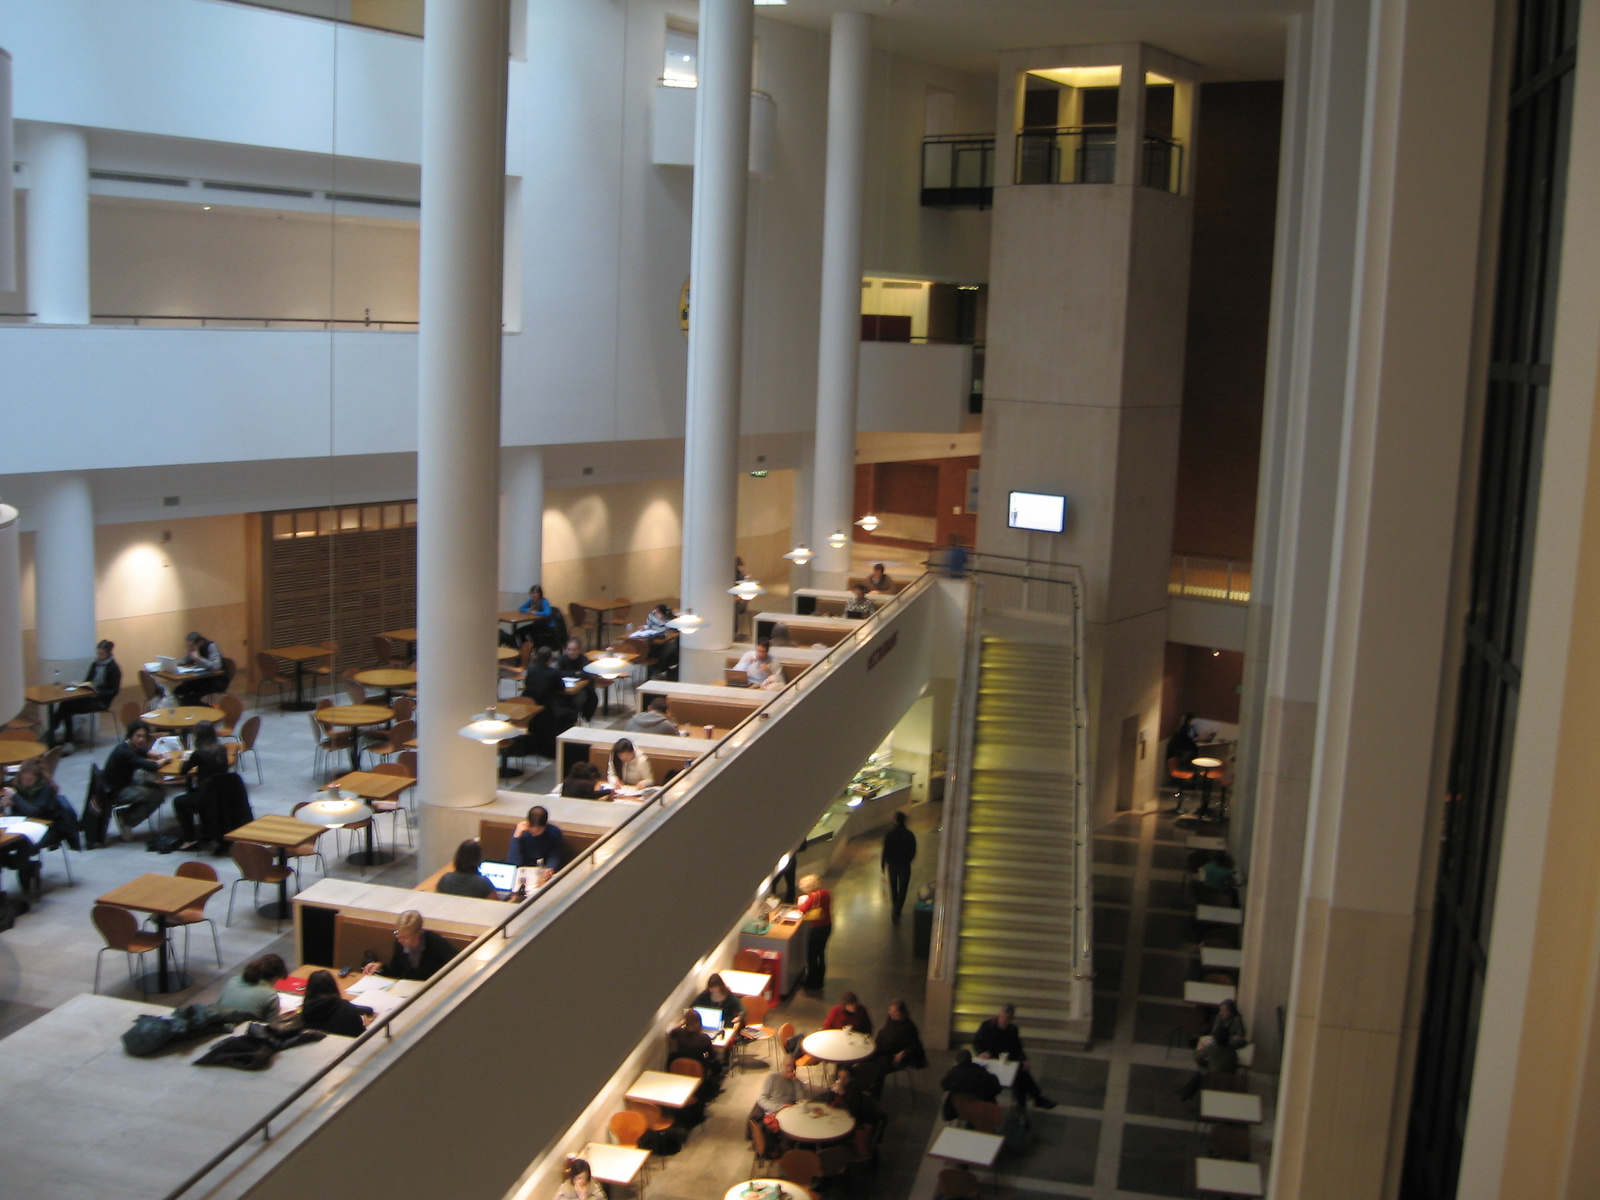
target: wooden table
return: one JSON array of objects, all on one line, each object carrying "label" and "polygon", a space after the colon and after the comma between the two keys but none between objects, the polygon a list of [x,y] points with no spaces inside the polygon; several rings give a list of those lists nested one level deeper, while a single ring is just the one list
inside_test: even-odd
[{"label": "wooden table", "polygon": [[48,749],[45,745],[29,740],[20,739],[0,738],[0,766],[14,765],[45,754]]},{"label": "wooden table", "polygon": [[588,1143],[581,1156],[589,1164],[592,1179],[604,1183],[632,1187],[650,1157],[650,1152],[634,1146],[621,1146],[604,1143]]},{"label": "wooden table", "polygon": [[161,941],[158,966],[152,987],[148,973],[141,983],[147,992],[166,993],[188,986],[188,980],[179,974],[174,988],[168,968],[167,920],[185,910],[197,907],[223,887],[220,881],[146,873],[99,897],[96,902],[150,913],[154,918]]},{"label": "wooden table", "polygon": [[[351,792],[366,800],[382,802],[389,801],[409,787],[414,786],[417,780],[410,776],[354,771],[328,785],[329,789]],[[375,848],[371,823],[367,828],[367,843],[365,851],[350,855],[348,861],[356,865],[366,866],[383,864],[392,861],[393,855]]]},{"label": "wooden table", "polygon": [[1196,1172],[1196,1187],[1199,1191],[1232,1196],[1258,1197],[1264,1195],[1259,1164],[1251,1162],[1208,1158],[1197,1158],[1195,1162]]},{"label": "wooden table", "polygon": [[96,695],[94,688],[90,685],[83,683],[64,685],[52,683],[27,687],[24,694],[28,701],[44,706],[46,713],[45,719],[46,743],[53,746],[52,734],[55,724],[55,706],[64,700],[88,698]]},{"label": "wooden table", "polygon": [[141,720],[155,727],[176,732],[186,746],[189,733],[197,724],[208,722],[221,724],[227,716],[222,710],[207,706],[181,706],[170,709],[159,709],[141,714]]},{"label": "wooden table", "polygon": [[732,994],[740,996],[753,996],[762,995],[772,984],[771,976],[765,973],[739,971],[725,968],[719,973]]},{"label": "wooden table", "polygon": [[[335,727],[348,727],[354,730],[383,724],[393,719],[394,711],[387,706],[368,704],[349,704],[329,707],[317,710],[312,715],[319,724]],[[350,750],[352,772],[361,772],[360,758],[361,740],[358,735],[352,735]]]},{"label": "wooden table", "polygon": [[414,627],[379,632],[379,636],[406,643],[408,657],[411,661],[415,661],[416,653],[416,644],[418,640],[418,629]]},{"label": "wooden table", "polygon": [[[183,769],[188,760],[189,751],[181,754],[175,753],[164,757],[158,773],[164,782],[168,783],[181,781]],[[241,748],[238,742],[226,742],[221,744],[225,749],[230,767],[234,766]]]},{"label": "wooden table", "polygon": [[790,1139],[814,1144],[835,1141],[849,1135],[855,1127],[855,1119],[844,1109],[831,1107],[820,1102],[810,1101],[784,1107],[777,1112],[776,1117],[781,1132]]},{"label": "wooden table", "polygon": [[[322,828],[288,816],[268,815],[256,819],[225,834],[228,840],[254,843],[276,848],[279,867],[287,867],[287,851],[314,839],[321,834]],[[278,901],[258,907],[259,914],[277,921],[291,914],[287,894],[287,877],[278,883]]]},{"label": "wooden table", "polygon": [[174,695],[176,687],[187,683],[224,677],[222,671],[195,671],[177,672],[157,671],[152,673],[152,677],[162,683],[165,691]]},{"label": "wooden table", "polygon": [[806,1036],[802,1042],[802,1047],[806,1053],[819,1060],[834,1063],[851,1063],[863,1060],[874,1053],[875,1045],[870,1036],[846,1030],[820,1030]]},{"label": "wooden table", "polygon": [[320,658],[330,657],[332,651],[326,647],[302,644],[265,650],[269,656],[291,662],[294,667],[295,697],[293,702],[287,704],[280,701],[280,707],[288,711],[306,711],[314,706],[303,698],[304,663]]},{"label": "wooden table", "polygon": [[502,646],[497,646],[495,651],[497,660],[502,662],[509,661],[516,659],[520,656],[520,652],[517,648]]},{"label": "wooden table", "polygon": [[1184,1000],[1189,1003],[1207,1006],[1218,1006],[1225,1000],[1236,1000],[1236,987],[1229,985],[1191,981],[1184,982]]},{"label": "wooden table", "polygon": [[1223,947],[1202,946],[1200,950],[1200,960],[1203,967],[1238,970],[1242,968],[1242,950]]},{"label": "wooden table", "polygon": [[682,1108],[690,1102],[702,1081],[698,1077],[658,1071],[644,1071],[625,1093],[625,1099],[652,1103],[669,1108]]},{"label": "wooden table", "polygon": [[357,672],[353,677],[356,682],[364,685],[384,689],[386,702],[393,699],[393,692],[398,689],[415,687],[417,680],[417,672],[411,669],[391,668],[378,668]]},{"label": "wooden table", "polygon": [[609,619],[609,615],[620,608],[631,607],[633,603],[621,604],[615,600],[599,599],[578,601],[578,607],[597,613],[596,634],[596,646],[603,646],[606,640],[605,632],[607,627],[615,623]]},{"label": "wooden table", "polygon": [[1256,1124],[1262,1121],[1261,1097],[1257,1094],[1205,1089],[1200,1092],[1200,1113],[1202,1120],[1213,1122],[1244,1124]]},{"label": "wooden table", "polygon": [[945,1127],[928,1151],[929,1156],[991,1168],[1003,1144],[1003,1138],[999,1135],[952,1127]]}]

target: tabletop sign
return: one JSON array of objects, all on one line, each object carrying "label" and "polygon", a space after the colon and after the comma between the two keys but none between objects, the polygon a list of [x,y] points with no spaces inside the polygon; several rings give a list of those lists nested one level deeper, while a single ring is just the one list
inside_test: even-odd
[{"label": "tabletop sign", "polygon": [[872,651],[867,660],[866,670],[870,672],[895,648],[898,638],[898,629],[890,637],[884,644]]}]

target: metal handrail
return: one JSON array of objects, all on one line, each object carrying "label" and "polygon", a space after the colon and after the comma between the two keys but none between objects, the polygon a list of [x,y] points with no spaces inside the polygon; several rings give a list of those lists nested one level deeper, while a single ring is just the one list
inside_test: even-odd
[{"label": "metal handrail", "polygon": [[90,321],[132,321],[136,326],[142,321],[198,321],[203,329],[210,322],[237,324],[250,324],[259,323],[265,328],[275,323],[312,325],[327,329],[333,326],[375,327],[381,329],[391,326],[414,328],[419,326],[418,320],[374,319],[367,315],[360,318],[303,318],[297,317],[227,316],[207,314],[127,314],[93,313]]},{"label": "metal handrail", "polygon": [[[846,648],[857,648],[872,638],[888,613],[897,613],[906,602],[931,587],[932,573],[925,573],[900,592],[892,595],[859,623],[861,627],[827,650],[805,672],[774,693],[773,701],[746,716],[714,745],[613,828],[553,874],[550,880],[455,956],[394,1009],[377,1017],[357,1038],[170,1191],[162,1200],[177,1200],[260,1133],[265,1141],[271,1139],[270,1124],[382,1031],[387,1039],[394,1021],[499,935],[509,939],[509,926],[543,898],[554,892],[557,881],[575,878],[580,865],[596,866],[597,854],[647,812],[663,810],[720,761],[726,748],[742,748],[741,732],[749,728],[758,732],[773,715],[771,708],[786,696],[798,696],[816,683],[824,666],[838,666],[833,656]],[[728,746],[736,738],[740,738],[739,746]]]}]

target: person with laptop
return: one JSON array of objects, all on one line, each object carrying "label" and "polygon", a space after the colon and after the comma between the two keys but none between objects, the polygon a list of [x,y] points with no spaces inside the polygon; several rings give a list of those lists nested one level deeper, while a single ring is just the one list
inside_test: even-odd
[{"label": "person with laptop", "polygon": [[710,1036],[705,1031],[701,1013],[694,1008],[685,1009],[681,1023],[668,1031],[666,1063],[668,1071],[675,1060],[688,1059],[700,1063],[704,1072],[704,1081],[697,1093],[699,1099],[706,1101],[716,1095],[721,1086],[722,1063]]},{"label": "person with laptop", "polygon": [[452,868],[440,877],[435,889],[440,893],[486,899],[500,899],[499,895],[493,883],[481,873],[482,851],[477,839],[469,839],[460,843],[454,857]]},{"label": "person with laptop", "polygon": [[196,678],[178,684],[174,690],[175,697],[181,705],[199,705],[207,695],[226,690],[227,681],[218,678],[224,669],[220,647],[196,630],[186,635],[186,653],[176,661],[180,674],[194,674]]},{"label": "person with laptop", "polygon": [[394,932],[394,945],[388,963],[369,962],[364,965],[363,974],[379,973],[390,978],[426,980],[456,957],[454,947],[437,932],[425,929],[421,914],[413,909],[400,913]]},{"label": "person with laptop", "polygon": [[547,808],[536,805],[529,809],[525,819],[518,823],[511,837],[507,860],[513,867],[532,867],[541,869],[537,884],[541,885],[564,864],[563,831],[549,822]]},{"label": "person with laptop", "polygon": [[786,681],[783,668],[770,654],[771,644],[770,639],[762,639],[754,648],[744,653],[732,669],[744,673],[747,687],[774,690],[783,686]]},{"label": "person with laptop", "polygon": [[727,986],[720,973],[713,973],[709,978],[707,987],[693,1000],[693,1007],[697,1010],[710,1010],[719,1013],[719,1026],[737,1031],[744,1023],[745,1015],[743,1003]]}]

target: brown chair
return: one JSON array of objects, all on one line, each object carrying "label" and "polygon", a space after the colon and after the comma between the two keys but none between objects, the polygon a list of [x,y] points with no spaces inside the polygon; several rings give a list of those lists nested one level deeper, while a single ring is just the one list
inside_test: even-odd
[{"label": "brown chair", "polygon": [[46,752],[41,761],[41,767],[45,775],[53,781],[55,777],[56,770],[60,760],[64,756],[65,744],[53,747]]},{"label": "brown chair", "polygon": [[152,702],[161,690],[161,684],[147,671],[141,669],[138,673],[138,679],[146,704]]},{"label": "brown chair", "polygon": [[404,743],[417,737],[416,725],[413,720],[398,721],[382,732],[384,738],[367,746],[368,752],[379,758],[386,758],[397,755],[407,748]]},{"label": "brown chair", "polygon": [[762,972],[764,964],[760,952],[754,949],[742,949],[734,957],[732,970],[754,973]]},{"label": "brown chair", "polygon": [[783,1154],[777,1164],[777,1178],[810,1188],[821,1171],[821,1164],[817,1153],[811,1150],[801,1149],[791,1149]]},{"label": "brown chair", "polygon": [[275,687],[277,696],[281,701],[284,694],[293,690],[293,680],[283,672],[275,658],[263,651],[255,654],[256,672],[256,691],[258,707],[263,701],[262,687],[269,684]]},{"label": "brown chair", "polygon": [[588,639],[583,636],[586,631],[593,631],[598,639],[599,627],[599,613],[574,602],[568,605],[568,636],[577,636],[587,645]]},{"label": "brown chair", "polygon": [[1201,1036],[1208,1032],[1209,1025],[1204,1014],[1199,1008],[1186,1004],[1176,1010],[1173,1030],[1169,1037],[1166,1056],[1170,1057],[1172,1047],[1181,1040],[1185,1046],[1191,1046]]},{"label": "brown chair", "polygon": [[773,1005],[762,996],[741,998],[744,1015],[744,1024],[734,1045],[731,1065],[737,1066],[740,1058],[739,1051],[746,1046],[776,1045],[775,1032],[763,1024],[766,1014]]},{"label": "brown chair", "polygon": [[[330,730],[317,721],[314,713],[309,715],[314,736],[314,751],[313,774],[319,776],[326,770],[326,761],[327,755],[347,752],[352,742],[351,732],[344,730]],[[324,699],[316,704],[318,710],[333,706],[331,700]]]},{"label": "brown chair", "polygon": [[819,1178],[824,1181],[839,1180],[847,1173],[852,1161],[852,1152],[847,1146],[837,1144],[819,1149],[816,1153],[819,1161]]},{"label": "brown chair", "polygon": [[936,1200],[975,1200],[978,1195],[978,1179],[972,1172],[960,1167],[945,1167],[938,1174],[935,1190]]},{"label": "brown chair", "polygon": [[415,709],[415,700],[405,696],[399,696],[392,701],[390,706],[394,714],[393,721],[398,722],[412,720]]},{"label": "brown chair", "polygon": [[1212,1124],[1208,1131],[1208,1148],[1211,1157],[1247,1161],[1251,1160],[1250,1133],[1248,1126],[1232,1124]]},{"label": "brown chair", "polygon": [[[168,927],[182,926],[185,934],[183,959],[185,972],[188,968],[190,927],[203,921],[211,927],[218,968],[222,966],[218,933],[214,920],[205,915],[205,900],[197,906],[168,917]],[[213,882],[219,880],[216,871],[208,864],[197,861],[186,861],[177,866],[174,873],[176,877],[207,880]]]},{"label": "brown chair", "polygon": [[762,1170],[768,1168],[775,1158],[771,1141],[763,1121],[752,1118],[747,1121],[753,1156],[751,1171],[752,1177],[758,1176]]},{"label": "brown chair", "polygon": [[[93,990],[97,995],[100,970],[100,957],[108,950],[119,950],[126,954],[130,979],[134,979],[133,965],[134,956],[163,948],[164,938],[160,933],[141,931],[137,919],[130,910],[109,904],[96,904],[91,911],[92,920],[107,944],[97,952]],[[145,994],[141,983],[141,995]]]},{"label": "brown chair", "polygon": [[351,705],[365,705],[369,703],[369,696],[364,686],[350,677],[348,672],[346,677],[341,682],[340,686]]},{"label": "brown chair", "polygon": [[35,740],[44,732],[38,706],[32,702],[26,702],[19,714],[8,721],[0,729],[0,736],[8,736],[21,740]]},{"label": "brown chair", "polygon": [[[392,817],[390,841],[392,845],[397,845],[397,838],[395,834],[395,825],[403,820],[408,844],[414,847],[409,813],[398,798],[386,800],[370,800],[366,801],[378,815],[388,814]],[[379,763],[371,768],[370,774],[405,777],[410,775],[399,763]]]},{"label": "brown chair", "polygon": [[704,1079],[704,1067],[698,1060],[683,1057],[671,1060],[668,1069],[670,1073]]},{"label": "brown chair", "polygon": [[[290,868],[278,866],[273,860],[272,852],[268,847],[244,841],[233,841],[230,854],[240,871],[240,878],[234,881],[230,889],[229,907],[225,924],[230,925],[236,890],[240,883],[253,883],[255,895],[258,900],[260,885],[264,883],[275,886],[288,880],[294,873]],[[281,932],[281,917],[278,921],[278,928]]]},{"label": "brown chair", "polygon": [[[297,890],[300,886],[298,882],[299,860],[313,858],[317,859],[322,876],[327,878],[327,866],[325,857],[320,850],[320,840],[332,827],[324,829],[308,842],[285,849],[285,858],[291,869],[295,871],[297,879]],[[289,815],[294,816],[303,808],[314,801],[307,800],[294,804]]]},{"label": "brown chair", "polygon": [[258,753],[254,746],[260,731],[261,719],[260,714],[253,714],[240,725],[237,733],[238,747],[236,762],[246,754],[250,754],[256,766],[259,785],[264,783]]},{"label": "brown chair", "polygon": [[958,1093],[951,1095],[951,1102],[959,1118],[975,1131],[987,1133],[997,1133],[1003,1118],[1003,1112],[998,1104],[965,1094]]},{"label": "brown chair", "polygon": [[659,1132],[671,1128],[674,1123],[674,1118],[664,1115],[661,1106],[651,1102],[627,1100],[628,1110],[637,1113],[645,1119],[648,1129]]},{"label": "brown chair", "polygon": [[224,720],[214,727],[219,738],[227,739],[236,737],[236,730],[243,713],[243,703],[237,696],[230,693],[222,693],[213,698],[215,706],[224,713]]},{"label": "brown chair", "polygon": [[517,659],[501,664],[499,668],[501,678],[520,683],[526,679],[528,664],[536,647],[532,638],[522,643]]},{"label": "brown chair", "polygon": [[29,741],[34,741],[38,735],[35,729],[26,724],[9,724],[0,728],[0,740]]},{"label": "brown chair", "polygon": [[121,724],[121,732],[125,738],[127,727],[140,718],[144,710],[137,700],[129,700],[122,703],[118,711],[118,719]]},{"label": "brown chair", "polygon": [[393,639],[379,635],[373,635],[371,642],[373,654],[380,668],[403,668],[410,665],[404,653]]},{"label": "brown chair", "polygon": [[610,1131],[618,1146],[637,1147],[639,1140],[649,1127],[646,1118],[638,1112],[624,1110],[613,1114],[609,1121]]}]

